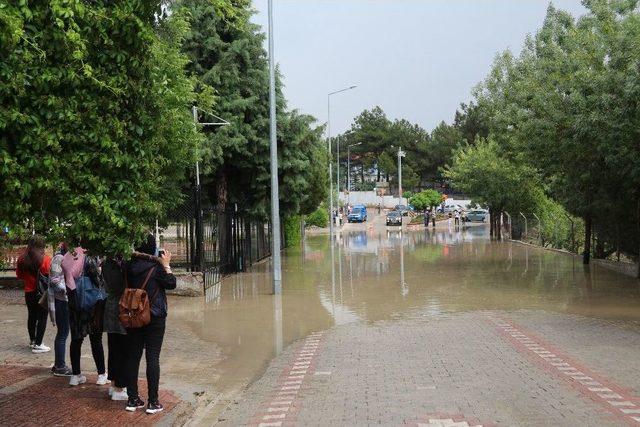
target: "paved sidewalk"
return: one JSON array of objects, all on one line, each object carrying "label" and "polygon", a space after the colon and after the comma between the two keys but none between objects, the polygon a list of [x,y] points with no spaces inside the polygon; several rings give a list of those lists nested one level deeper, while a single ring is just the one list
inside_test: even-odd
[{"label": "paved sidewalk", "polygon": [[[611,426],[640,424],[634,417],[640,416],[638,387],[640,383],[639,328],[637,324],[622,322],[614,323],[575,316],[553,315],[534,311],[524,312],[476,312],[437,318],[425,317],[399,321],[344,325],[323,333],[314,352],[308,352],[308,341],[292,345],[272,363],[264,376],[246,391],[245,395],[219,417],[222,425],[305,426],[348,425],[416,425],[463,426],[467,425],[530,426]],[[294,367],[308,367],[297,389],[290,378],[301,374]],[[574,337],[580,337],[582,344],[577,346]]]},{"label": "paved sidewalk", "polygon": [[[170,315],[161,357],[161,383],[160,400],[165,407],[164,411],[155,415],[148,415],[140,410],[132,414],[124,410],[125,401],[115,402],[107,398],[108,386],[97,386],[95,368],[87,339],[82,349],[82,369],[88,380],[85,385],[74,387],[68,386],[68,378],[53,377],[50,372],[54,356],[53,351],[34,355],[28,347],[26,325],[26,309],[24,305],[24,294],[22,290],[1,290],[0,295],[0,396],[0,425],[24,426],[35,425],[167,425],[182,425],[200,405],[205,405],[218,394],[212,385],[214,363],[220,358],[218,349],[209,344],[205,345],[181,322]],[[49,322],[43,342],[52,348],[56,329]],[[142,397],[146,402],[146,381],[141,377],[139,384]],[[103,337],[105,359],[108,352],[106,333]],[[140,375],[144,377],[145,369],[144,356],[140,368]],[[67,342],[67,364],[69,355]]]}]

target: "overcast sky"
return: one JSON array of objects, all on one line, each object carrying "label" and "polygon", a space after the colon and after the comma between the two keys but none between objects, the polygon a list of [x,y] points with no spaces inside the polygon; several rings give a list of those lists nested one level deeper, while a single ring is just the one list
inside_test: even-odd
[{"label": "overcast sky", "polygon": [[[496,53],[507,48],[519,53],[526,35],[533,33],[541,26],[549,2],[545,0],[274,0],[276,59],[285,77],[285,93],[291,107],[313,115],[323,124],[327,119],[327,93],[352,85],[359,85],[355,90],[332,96],[331,125],[333,134],[347,130],[353,118],[364,109],[380,105],[391,119],[405,118],[430,130],[442,120],[450,122],[460,102],[469,101],[472,88],[485,77]],[[254,19],[267,33],[267,0],[253,0],[257,13]],[[585,12],[579,0],[555,0],[553,4],[578,16]]]}]

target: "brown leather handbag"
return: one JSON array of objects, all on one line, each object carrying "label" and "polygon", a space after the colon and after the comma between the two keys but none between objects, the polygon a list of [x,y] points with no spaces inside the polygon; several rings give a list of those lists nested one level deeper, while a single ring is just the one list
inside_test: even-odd
[{"label": "brown leather handbag", "polygon": [[156,267],[152,267],[147,274],[145,280],[140,288],[129,288],[128,285],[126,272],[124,273],[125,283],[125,288],[119,303],[119,318],[122,324],[126,328],[140,328],[150,323],[151,319],[151,304],[158,292],[158,288],[150,300],[145,289]]}]

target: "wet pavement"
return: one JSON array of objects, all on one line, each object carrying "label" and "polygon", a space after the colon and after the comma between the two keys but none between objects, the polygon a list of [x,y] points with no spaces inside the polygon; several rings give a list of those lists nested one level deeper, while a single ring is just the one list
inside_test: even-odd
[{"label": "wet pavement", "polygon": [[[640,294],[637,280],[595,265],[585,268],[577,257],[511,242],[490,242],[486,225],[476,224],[456,230],[441,223],[434,229],[421,227],[386,227],[379,216],[369,223],[346,225],[333,247],[326,236],[309,236],[302,247],[287,250],[283,263],[284,294],[280,297],[270,296],[269,263],[254,267],[251,272],[227,278],[219,287],[210,291],[205,302],[182,299],[172,302],[172,319],[219,353],[219,360],[209,368],[218,399],[197,414],[193,424],[220,422],[224,424],[307,425],[426,424],[439,419],[489,425],[614,425],[637,422],[633,417],[640,417],[640,362],[635,359],[640,346]],[[604,399],[580,382],[566,383],[565,376],[552,365],[539,365],[539,356],[513,340],[503,323],[527,332],[526,338],[555,349],[555,361],[584,371],[581,380],[611,399]],[[271,400],[289,390],[297,394],[285,396],[288,407]],[[296,372],[299,366],[306,367],[306,373]],[[511,402],[514,393],[523,395]]]}]

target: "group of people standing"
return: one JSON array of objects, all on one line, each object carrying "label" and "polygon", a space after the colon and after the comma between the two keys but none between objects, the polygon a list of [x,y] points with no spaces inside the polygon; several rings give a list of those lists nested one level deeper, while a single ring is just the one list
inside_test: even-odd
[{"label": "group of people standing", "polygon": [[[163,407],[158,398],[160,371],[159,358],[162,347],[168,310],[166,290],[176,289],[176,279],[170,268],[171,253],[164,251],[158,252],[154,235],[149,235],[128,260],[117,258],[100,259],[91,255],[79,245],[72,248],[60,242],[52,258],[45,253],[45,239],[32,235],[24,252],[18,259],[16,276],[24,282],[25,300],[28,312],[28,330],[31,352],[44,353],[51,349],[43,343],[48,317],[57,329],[54,341],[54,363],[51,369],[53,376],[69,377],[69,385],[76,386],[88,381],[81,368],[81,351],[85,338],[89,336],[91,351],[98,375],[96,385],[110,385],[109,395],[112,400],[127,400],[125,410],[132,411],[146,407],[138,392],[138,373],[143,351],[146,358],[148,389],[148,402],[146,412],[152,414],[162,411]],[[148,299],[150,318],[143,326],[124,325],[121,320],[121,298],[127,288],[145,290]],[[101,296],[91,308],[81,307],[76,284],[88,279]],[[108,353],[106,366],[102,337],[107,332]],[[69,334],[71,338],[69,349],[71,368],[66,364],[66,345]]]}]

